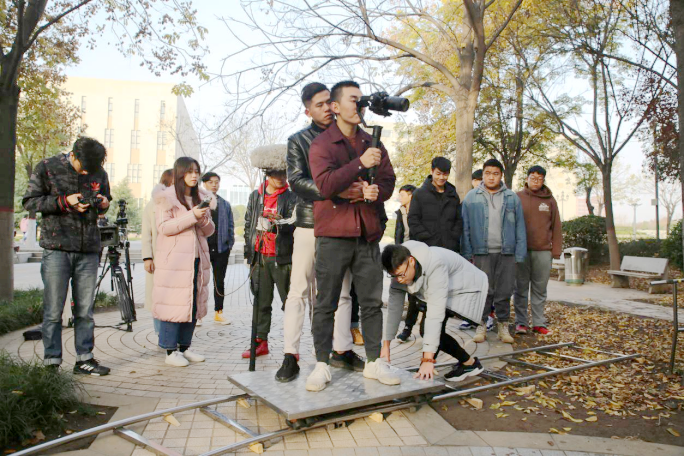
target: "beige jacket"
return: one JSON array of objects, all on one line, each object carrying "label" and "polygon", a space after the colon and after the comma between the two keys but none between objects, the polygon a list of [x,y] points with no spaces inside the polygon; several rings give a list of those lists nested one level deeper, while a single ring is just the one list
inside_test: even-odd
[{"label": "beige jacket", "polygon": [[[154,259],[156,247],[157,231],[155,215],[155,204],[152,198],[144,208],[142,219],[142,259],[149,258]],[[146,273],[145,303],[144,308],[151,312],[152,310],[152,293],[154,285],[154,274]],[[166,187],[162,184],[157,184],[153,191],[161,191]]]}]

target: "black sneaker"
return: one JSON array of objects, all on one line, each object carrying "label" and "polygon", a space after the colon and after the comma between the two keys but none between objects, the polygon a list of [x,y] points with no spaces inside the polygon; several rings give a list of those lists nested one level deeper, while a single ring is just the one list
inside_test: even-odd
[{"label": "black sneaker", "polygon": [[484,369],[480,362],[478,358],[475,358],[474,364],[467,366],[461,363],[454,367],[449,373],[445,374],[445,379],[448,381],[458,382],[463,380],[469,377],[478,375],[484,371]]},{"label": "black sneaker", "polygon": [[77,362],[73,370],[73,373],[78,374],[97,376],[105,376],[109,374],[110,368],[105,367],[100,365],[98,361],[94,358],[86,361]]},{"label": "black sneaker", "polygon": [[284,360],[282,366],[277,372],[275,377],[277,381],[285,383],[292,381],[297,378],[300,370],[297,360],[295,356],[291,354],[285,354]]},{"label": "black sneaker", "polygon": [[361,358],[354,352],[350,350],[338,355],[338,353],[334,351],[333,352],[330,359],[330,365],[334,367],[341,368],[358,372],[363,372],[365,367],[365,361]]},{"label": "black sneaker", "polygon": [[409,327],[405,327],[401,334],[398,335],[397,338],[401,343],[405,343],[410,336],[413,329]]}]

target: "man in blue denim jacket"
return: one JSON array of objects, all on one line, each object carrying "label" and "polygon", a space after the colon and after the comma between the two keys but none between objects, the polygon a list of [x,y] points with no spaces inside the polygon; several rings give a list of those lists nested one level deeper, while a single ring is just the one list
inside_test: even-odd
[{"label": "man in blue denim jacket", "polygon": [[[476,266],[487,274],[489,281],[489,289],[483,322],[493,302],[498,323],[498,332],[501,342],[513,343],[513,337],[509,334],[508,323],[510,315],[510,298],[514,290],[516,267],[516,263],[523,262],[527,253],[525,224],[522,206],[519,197],[502,182],[503,166],[497,159],[490,159],[483,165],[483,180],[480,186],[468,192],[462,206],[463,236],[461,247],[463,257],[472,261]],[[483,323],[476,329],[475,342],[484,342],[486,338],[486,328]]]}]

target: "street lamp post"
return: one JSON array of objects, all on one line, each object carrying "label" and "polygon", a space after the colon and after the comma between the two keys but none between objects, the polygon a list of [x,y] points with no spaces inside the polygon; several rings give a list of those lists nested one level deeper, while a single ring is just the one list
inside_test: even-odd
[{"label": "street lamp post", "polygon": [[561,203],[561,221],[564,221],[564,203],[568,198],[568,197],[563,190],[561,193],[560,199]]},{"label": "street lamp post", "polygon": [[633,207],[633,240],[636,240],[636,236],[637,232],[636,227],[636,212],[637,208],[640,204],[635,201],[629,204]]}]

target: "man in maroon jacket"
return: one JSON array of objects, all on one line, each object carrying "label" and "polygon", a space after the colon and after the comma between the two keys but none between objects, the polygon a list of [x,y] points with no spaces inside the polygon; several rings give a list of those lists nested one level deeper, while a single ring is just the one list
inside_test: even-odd
[{"label": "man in maroon jacket", "polygon": [[[383,323],[381,294],[383,280],[379,244],[382,233],[378,210],[393,193],[396,178],[387,153],[383,146],[372,148],[370,135],[357,126],[362,122],[356,107],[362,95],[358,84],[352,81],[342,81],[331,89],[331,106],[337,120],[312,142],[309,155],[312,177],[324,200],[314,202],[314,233],[316,237],[316,272],[318,293],[312,325],[317,362],[316,367],[307,379],[306,388],[311,391],[323,390],[331,378],[329,363],[332,346],[333,322],[345,272],[350,269],[360,305],[367,360],[363,373],[366,378],[376,379],[384,384],[395,385],[400,383],[400,379],[390,368],[388,362],[380,357]],[[343,194],[355,182],[363,190],[363,199],[344,199]],[[370,168],[375,168],[375,180],[371,183]]]},{"label": "man in maroon jacket", "polygon": [[528,170],[528,177],[523,190],[517,194],[521,201],[525,220],[527,240],[527,255],[523,263],[517,263],[516,274],[516,291],[514,297],[514,303],[516,319],[516,334],[525,334],[529,331],[528,316],[528,298],[531,293],[532,331],[544,335],[549,333],[544,314],[547,292],[547,286],[550,276],[552,258],[560,258],[562,247],[562,233],[560,216],[557,203],[550,190],[545,184],[546,169],[536,164]]}]

